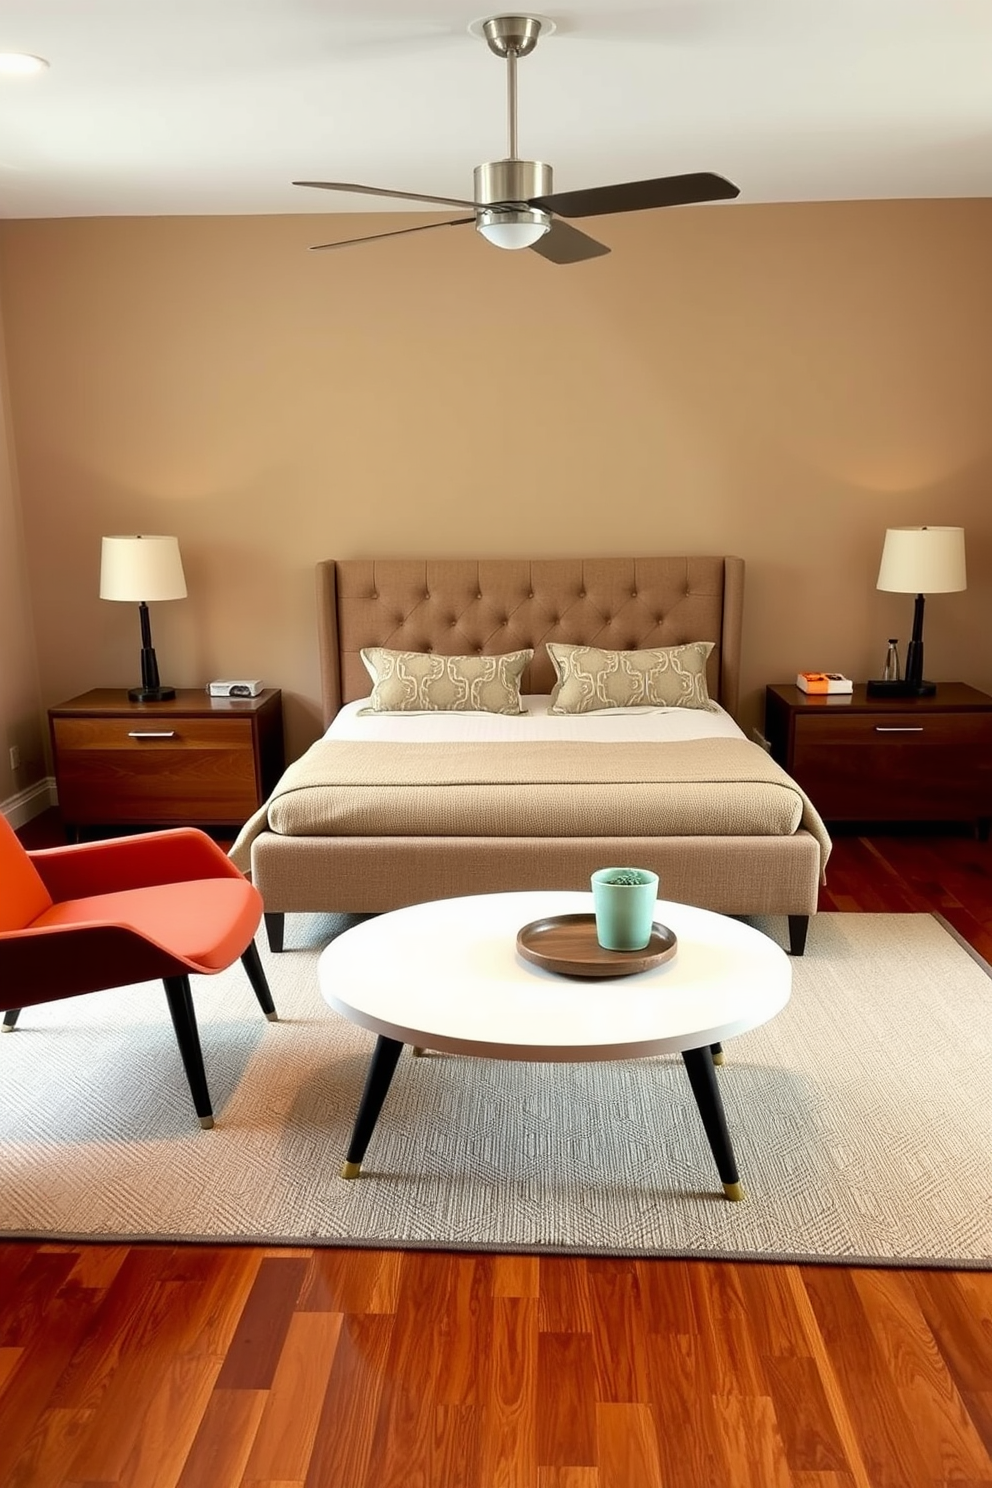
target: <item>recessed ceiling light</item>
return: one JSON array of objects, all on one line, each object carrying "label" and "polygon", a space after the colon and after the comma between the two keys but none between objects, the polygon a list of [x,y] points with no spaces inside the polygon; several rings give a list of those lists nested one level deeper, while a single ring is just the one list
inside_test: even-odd
[{"label": "recessed ceiling light", "polygon": [[33,74],[43,71],[49,67],[49,61],[39,56],[13,52],[0,52],[0,74],[15,75],[26,75]]}]

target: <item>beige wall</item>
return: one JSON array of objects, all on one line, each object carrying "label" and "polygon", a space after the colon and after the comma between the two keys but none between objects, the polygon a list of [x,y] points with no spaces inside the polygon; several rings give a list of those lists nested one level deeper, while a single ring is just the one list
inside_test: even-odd
[{"label": "beige wall", "polygon": [[[2,322],[0,318],[0,803],[10,802],[44,776],[41,700],[29,594],[8,399]],[[15,770],[9,761],[12,745],[20,751],[20,765]]]},{"label": "beige wall", "polygon": [[307,254],[308,243],[422,220],[376,216],[21,221],[0,224],[0,284],[43,701],[137,680],[137,614],[97,598],[100,534],[144,530],[180,536],[190,597],[152,610],[162,681],[196,686],[217,675],[260,675],[285,690],[291,752],[298,752],[319,729],[312,567],[322,556],[733,552],[747,560],[743,721],[758,720],[764,684],[813,666],[877,675],[889,634],[906,641],[913,601],[873,588],[886,526],[943,522],[967,528],[969,591],[927,601],[927,673],[992,689],[992,432],[992,201],[725,206],[631,215],[596,224],[613,255],[570,269],[488,247],[467,228],[324,254]]}]

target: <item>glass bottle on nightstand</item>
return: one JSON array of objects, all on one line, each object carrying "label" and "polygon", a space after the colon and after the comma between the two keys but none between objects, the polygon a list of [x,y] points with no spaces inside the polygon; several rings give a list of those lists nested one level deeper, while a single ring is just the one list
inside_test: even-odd
[{"label": "glass bottle on nightstand", "polygon": [[901,671],[898,650],[898,643],[896,638],[890,638],[886,655],[882,676],[883,681],[892,682],[901,681]]}]

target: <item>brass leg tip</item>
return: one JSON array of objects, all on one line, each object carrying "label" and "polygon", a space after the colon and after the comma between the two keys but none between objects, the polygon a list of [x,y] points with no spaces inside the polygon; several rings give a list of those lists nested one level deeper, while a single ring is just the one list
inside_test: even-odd
[{"label": "brass leg tip", "polygon": [[273,1010],[273,1012],[265,1014],[266,1019],[274,1022],[279,1020],[279,1016],[277,1012]]},{"label": "brass leg tip", "polygon": [[361,1163],[345,1161],[340,1168],[340,1176],[345,1179],[353,1179],[359,1176],[361,1169]]},{"label": "brass leg tip", "polygon": [[723,1066],[726,1061],[726,1057],[725,1052],[721,1051],[712,1055],[714,1066]]},{"label": "brass leg tip", "polygon": [[724,1192],[727,1199],[734,1202],[743,1201],[746,1197],[745,1192],[740,1182],[730,1183],[723,1182],[723,1186]]},{"label": "brass leg tip", "polygon": [[412,1057],[417,1058],[422,1057],[425,1051],[422,1046],[412,1046]]},{"label": "brass leg tip", "polygon": [[199,1116],[199,1123],[202,1129],[212,1129],[214,1126],[214,1119],[213,1115]]}]

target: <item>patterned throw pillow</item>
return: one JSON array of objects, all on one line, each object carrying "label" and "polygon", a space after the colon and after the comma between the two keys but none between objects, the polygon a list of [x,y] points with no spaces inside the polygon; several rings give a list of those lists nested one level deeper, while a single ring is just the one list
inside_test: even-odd
[{"label": "patterned throw pillow", "polygon": [[527,649],[495,656],[463,656],[399,651],[370,646],[359,653],[374,683],[368,705],[359,710],[359,715],[404,712],[419,713],[441,711],[521,714],[520,677],[533,656],[533,650]]},{"label": "patterned throw pillow", "polygon": [[716,706],[709,698],[706,681],[706,664],[714,642],[694,642],[675,647],[626,651],[604,650],[596,647],[547,642],[547,649],[558,675],[548,710],[553,714],[574,714],[633,707],[681,707],[716,711]]}]

